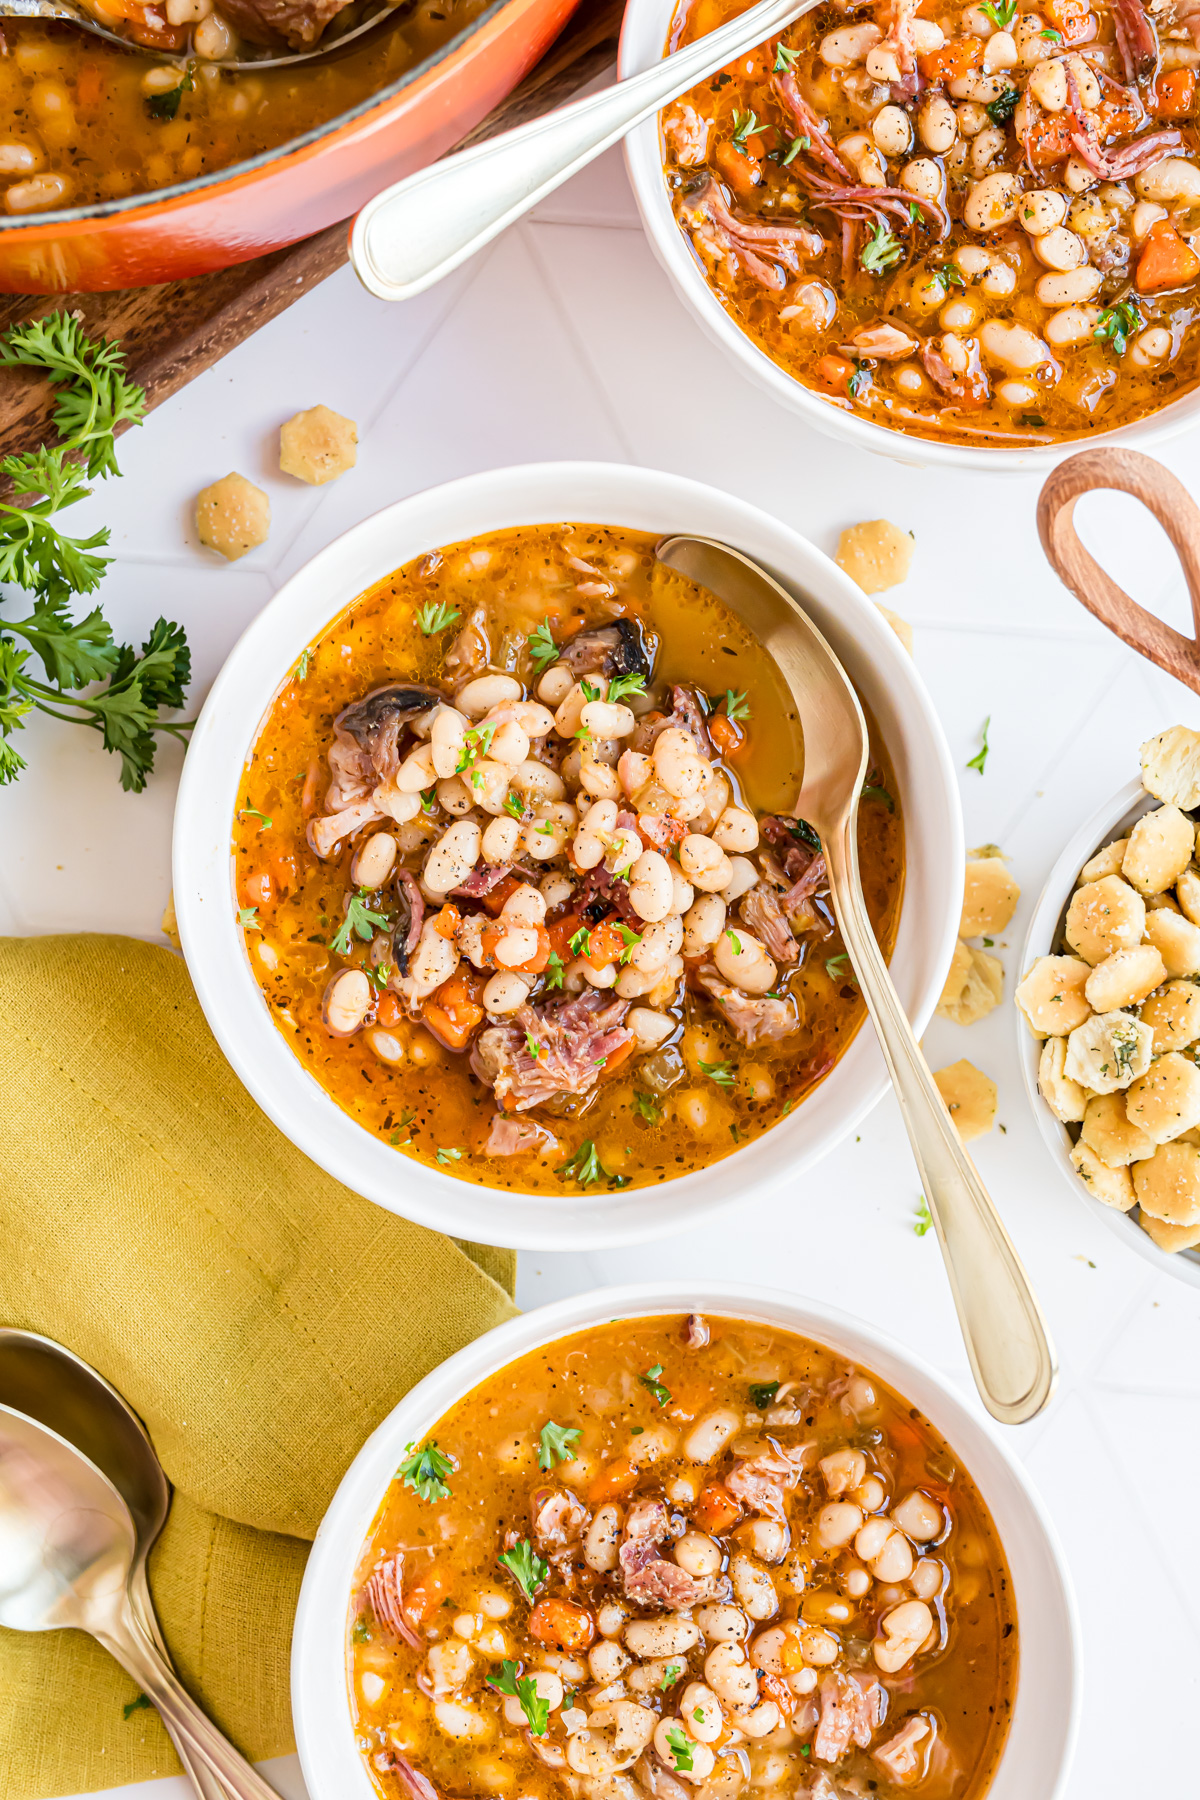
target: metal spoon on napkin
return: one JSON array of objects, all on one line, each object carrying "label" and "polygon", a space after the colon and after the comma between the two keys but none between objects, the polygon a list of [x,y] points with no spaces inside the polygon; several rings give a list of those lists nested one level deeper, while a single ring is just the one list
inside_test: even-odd
[{"label": "metal spoon on napkin", "polygon": [[[129,1581],[129,1596],[136,1619],[166,1660],[170,1660],[150,1598],[146,1570],[147,1558],[167,1519],[171,1492],[159,1460],[139,1418],[115,1389],[81,1358],[51,1339],[16,1328],[0,1328],[0,1402],[39,1422],[66,1439],[93,1462],[117,1489],[128,1506],[136,1534],[135,1557]],[[203,1762],[196,1760],[187,1739],[172,1735],[175,1747],[200,1800],[225,1800],[226,1791]]]},{"label": "metal spoon on napkin", "polygon": [[699,537],[676,536],[657,545],[658,559],[716,595],[747,623],[775,661],[796,704],[804,739],[803,781],[795,810],[819,835],[838,924],[888,1066],[941,1247],[972,1370],[984,1404],[995,1418],[1010,1425],[1031,1419],[1047,1403],[1056,1378],[1055,1357],[1036,1297],[983,1183],[960,1140],[897,995],[866,910],[858,863],[856,814],[869,760],[866,722],[854,688],[832,649],[794,598],[753,561],[725,544]]},{"label": "metal spoon on napkin", "polygon": [[137,1554],[137,1536],[129,1508],[117,1489],[89,1458],[63,1437],[11,1407],[0,1405],[0,1625],[16,1630],[82,1629],[97,1639],[139,1684],[175,1737],[187,1742],[193,1761],[200,1760],[237,1800],[279,1800],[279,1796],[228,1742],[186,1692],[138,1620],[128,1590]]},{"label": "metal spoon on napkin", "polygon": [[364,287],[382,299],[403,301],[440,280],[660,107],[818,6],[824,0],[761,0],[752,9],[675,52],[646,70],[430,165],[380,193],[358,214],[351,231],[350,260]]}]

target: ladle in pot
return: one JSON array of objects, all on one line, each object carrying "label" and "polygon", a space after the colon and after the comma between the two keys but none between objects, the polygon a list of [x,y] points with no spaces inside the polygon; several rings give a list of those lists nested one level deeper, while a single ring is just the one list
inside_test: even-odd
[{"label": "ladle in pot", "polygon": [[[70,0],[0,0],[0,18],[51,20],[69,24],[125,50],[155,55],[155,49],[107,28],[82,5]],[[366,34],[396,11],[400,0],[393,4],[378,6],[359,24],[337,35],[324,34],[321,41],[312,48],[298,51],[284,50],[254,58],[222,59],[212,64],[219,69],[257,71],[277,67],[288,67],[323,57]],[[186,46],[178,51],[159,51],[165,61],[185,65],[190,53]]]}]

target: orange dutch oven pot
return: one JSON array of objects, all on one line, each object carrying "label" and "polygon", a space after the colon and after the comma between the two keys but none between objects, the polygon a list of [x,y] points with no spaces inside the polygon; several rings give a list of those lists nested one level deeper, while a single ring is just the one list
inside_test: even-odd
[{"label": "orange dutch oven pot", "polygon": [[0,291],[19,293],[93,291],[149,285],[210,272],[282,248],[353,214],[380,189],[446,153],[512,90],[554,41],[579,0],[498,0],[455,39],[377,95],[290,143],[219,172],[155,193],[20,219],[0,219]]}]

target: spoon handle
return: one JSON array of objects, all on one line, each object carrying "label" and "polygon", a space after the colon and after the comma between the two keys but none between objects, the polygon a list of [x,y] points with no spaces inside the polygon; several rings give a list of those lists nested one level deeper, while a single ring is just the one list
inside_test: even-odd
[{"label": "spoon handle", "polygon": [[760,0],[754,8],[637,74],[470,148],[439,160],[380,193],[357,215],[350,237],[350,260],[363,284],[381,299],[400,300],[414,296],[441,279],[662,105],[820,4],[822,0]]},{"label": "spoon handle", "polygon": [[1017,1424],[1034,1417],[1048,1401],[1057,1375],[1056,1361],[1042,1314],[1018,1257],[980,1177],[963,1146],[899,1000],[867,914],[858,865],[854,814],[823,842],[832,896],[841,932],[885,1056],[943,1254],[973,1374],[988,1411],[1002,1423]]},{"label": "spoon handle", "polygon": [[[184,1770],[200,1800],[228,1800],[227,1791],[209,1767],[196,1756],[189,1740],[168,1724],[167,1728]],[[144,1561],[138,1560],[130,1577],[129,1594],[134,1616],[144,1632],[169,1665],[170,1659],[149,1593]]]},{"label": "spoon handle", "polygon": [[135,1617],[128,1599],[108,1617],[88,1627],[138,1684],[156,1708],[173,1739],[187,1743],[193,1759],[201,1761],[224,1786],[232,1800],[281,1800],[278,1794],[236,1750],[189,1695]]}]

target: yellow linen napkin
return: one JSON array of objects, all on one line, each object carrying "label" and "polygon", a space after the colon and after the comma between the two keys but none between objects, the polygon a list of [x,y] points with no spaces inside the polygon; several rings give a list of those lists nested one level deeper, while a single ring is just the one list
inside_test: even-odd
[{"label": "yellow linen napkin", "polygon": [[[176,1492],[169,1523],[151,1562],[151,1584],[166,1638],[185,1683],[244,1753],[260,1759],[292,1748],[286,1659],[306,1550],[340,1478],[366,1436],[413,1383],[471,1338],[512,1315],[513,1253],[451,1241],[375,1207],[322,1173],[277,1131],[243,1089],[212,1039],[180,959],[163,949],[120,937],[0,939],[0,1322],[37,1330],[69,1346],[110,1379],[143,1418]],[[171,1773],[179,1766],[156,1713],[134,1703],[137,1689],[101,1649],[78,1632],[0,1633],[0,1797],[33,1800]]]}]

